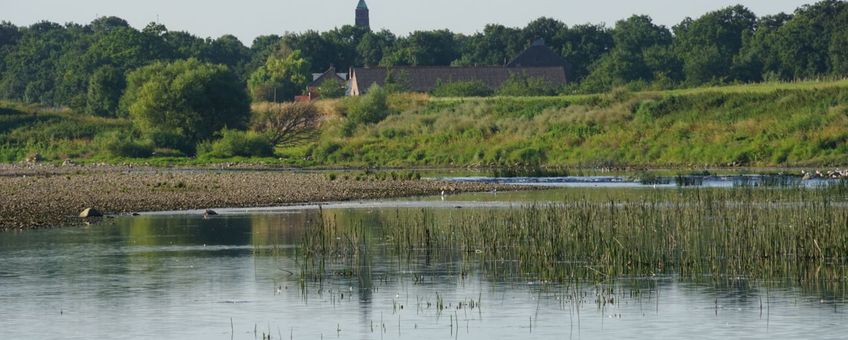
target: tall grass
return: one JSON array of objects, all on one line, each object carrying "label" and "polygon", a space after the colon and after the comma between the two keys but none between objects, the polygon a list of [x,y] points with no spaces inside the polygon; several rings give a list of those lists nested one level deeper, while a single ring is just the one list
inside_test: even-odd
[{"label": "tall grass", "polygon": [[848,164],[848,81],[831,82],[775,83],[654,92],[633,93],[620,89],[600,95],[524,98],[494,98],[472,99],[462,98],[432,99],[412,105],[376,124],[367,126],[344,136],[330,128],[314,146],[334,144],[340,146],[312,158],[319,163],[373,164],[397,166],[423,165],[460,166],[605,166],[609,165],[662,167],[719,166],[835,166]]},{"label": "tall grass", "polygon": [[396,211],[368,221],[339,221],[333,214],[325,214],[319,224],[309,229],[301,244],[302,254],[324,266],[324,261],[349,260],[353,269],[369,251],[393,254],[399,257],[421,256],[459,259],[481,265],[487,274],[497,279],[531,279],[567,282],[582,280],[605,282],[625,277],[650,277],[660,275],[676,275],[690,280],[726,284],[740,279],[796,282],[807,288],[842,287],[847,279],[848,229],[848,185],[842,184],[817,189],[789,188],[762,188],[651,190],[623,195],[586,195],[578,191],[563,197],[563,203],[534,205],[516,209],[427,209]]}]

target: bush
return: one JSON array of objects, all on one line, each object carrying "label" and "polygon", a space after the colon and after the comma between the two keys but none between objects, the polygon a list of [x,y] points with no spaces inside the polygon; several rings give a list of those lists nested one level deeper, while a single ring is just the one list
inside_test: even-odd
[{"label": "bush", "polygon": [[99,148],[111,157],[116,158],[146,158],[152,156],[154,148],[149,141],[141,140],[134,137],[133,134],[123,131],[115,131],[96,136],[95,141]]},{"label": "bush", "polygon": [[314,137],[317,132],[320,116],[320,112],[313,104],[305,103],[275,104],[277,103],[264,103],[253,105],[254,117],[252,125],[254,130],[265,133],[268,137],[273,145],[282,146],[294,144],[311,139]]},{"label": "bush", "polygon": [[549,82],[542,78],[536,77],[532,77],[522,74],[513,73],[508,80],[503,83],[497,91],[496,94],[500,96],[553,96],[558,94],[559,90],[558,88]]},{"label": "bush", "polygon": [[486,97],[491,96],[494,92],[485,83],[478,81],[458,81],[445,83],[438,82],[431,94],[436,97]]},{"label": "bush", "polygon": [[242,83],[238,78],[227,66],[204,63],[193,58],[169,63],[158,62],[133,71],[127,78],[127,89],[121,100],[121,110],[129,114],[136,126],[144,133],[148,135],[161,131],[165,131],[183,136],[194,145],[198,141],[211,138],[214,133],[226,127],[238,128],[246,124],[250,115],[249,99]]},{"label": "bush", "polygon": [[177,150],[184,154],[195,154],[195,146],[190,139],[179,133],[172,131],[160,131],[151,132],[148,136],[148,139],[152,142],[155,147],[166,149]]},{"label": "bush", "polygon": [[202,143],[198,145],[197,149],[199,153],[206,157],[218,158],[241,157],[270,157],[274,155],[274,147],[268,137],[262,134],[250,131],[247,132],[243,131],[226,129],[221,131],[221,138],[211,143]]},{"label": "bush", "polygon": [[340,98],[345,95],[345,86],[335,79],[327,79],[317,86],[317,91],[321,99],[331,99]]},{"label": "bush", "polygon": [[387,117],[389,113],[387,101],[388,96],[388,92],[380,86],[375,84],[369,88],[368,92],[362,97],[354,99],[347,107],[347,116],[350,121],[360,124],[372,124],[380,122]]}]

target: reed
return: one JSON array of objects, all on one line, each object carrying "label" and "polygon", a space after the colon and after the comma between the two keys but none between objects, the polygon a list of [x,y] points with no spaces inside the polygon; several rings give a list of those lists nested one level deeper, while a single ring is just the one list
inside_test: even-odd
[{"label": "reed", "polygon": [[559,282],[591,281],[597,283],[632,277],[678,276],[686,279],[724,285],[740,280],[787,280],[811,289],[845,286],[848,246],[848,184],[840,184],[812,189],[790,186],[744,186],[732,189],[684,188],[673,190],[644,190],[627,194],[588,195],[578,190],[569,193],[558,203],[537,204],[514,209],[419,209],[380,214],[375,220],[339,223],[331,213],[322,213],[321,224],[308,230],[301,244],[302,253],[313,262],[330,260],[351,265],[353,276],[370,269],[360,266],[372,251],[393,254],[399,258],[416,259],[444,263],[464,263],[456,269],[463,276],[469,263],[478,265],[493,279],[528,279]]}]

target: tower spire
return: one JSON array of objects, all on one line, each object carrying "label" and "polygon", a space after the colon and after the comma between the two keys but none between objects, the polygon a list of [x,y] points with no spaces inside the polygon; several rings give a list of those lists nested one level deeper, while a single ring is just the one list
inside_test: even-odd
[{"label": "tower spire", "polygon": [[365,0],[359,0],[356,10],[355,25],[359,27],[363,27],[369,29],[370,29],[369,10]]}]

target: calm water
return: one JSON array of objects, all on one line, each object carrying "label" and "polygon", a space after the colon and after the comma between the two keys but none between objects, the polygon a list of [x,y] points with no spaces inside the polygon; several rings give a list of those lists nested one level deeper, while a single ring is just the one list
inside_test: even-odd
[{"label": "calm water", "polygon": [[[623,278],[608,286],[585,283],[563,285],[535,281],[530,277],[492,278],[473,259],[473,254],[461,256],[393,255],[376,244],[360,263],[361,273],[352,275],[349,263],[330,261],[323,280],[300,280],[304,261],[296,246],[319,213],[314,207],[244,211],[227,209],[222,216],[206,219],[196,215],[170,214],[118,218],[83,228],[0,234],[0,339],[139,339],[162,338],[185,339],[255,339],[269,333],[272,338],[317,339],[498,339],[521,338],[560,339],[658,338],[839,339],[847,335],[846,296],[825,290],[805,288],[779,279],[769,282],[736,281],[721,287],[669,277]],[[406,214],[427,205],[446,215],[456,209],[508,209],[514,202],[551,199],[557,192],[479,194],[382,203],[333,205],[323,211],[340,225],[358,225],[376,229],[386,215]]]}]

